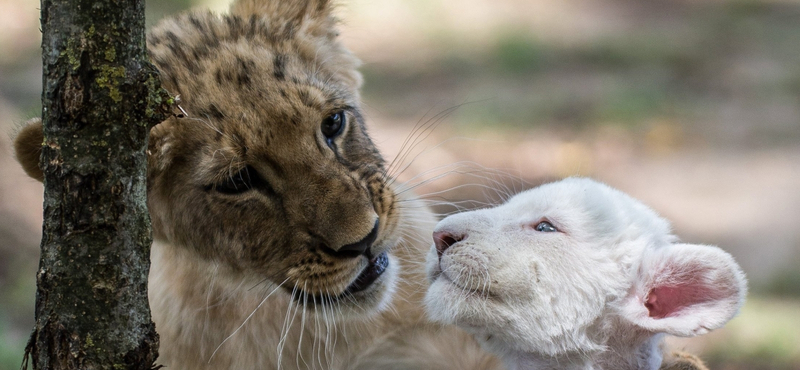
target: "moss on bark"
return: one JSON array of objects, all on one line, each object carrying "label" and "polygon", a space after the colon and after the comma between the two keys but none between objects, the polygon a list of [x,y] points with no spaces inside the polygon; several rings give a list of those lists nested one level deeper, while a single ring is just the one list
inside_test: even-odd
[{"label": "moss on bark", "polygon": [[42,0],[41,13],[43,36],[43,104],[44,140],[40,166],[43,170],[45,189],[43,234],[40,265],[37,274],[36,325],[28,345],[25,364],[37,369],[152,369],[157,356],[158,338],[151,320],[147,297],[150,246],[152,241],[149,216],[146,207],[146,148],[149,129],[167,116],[172,100],[160,86],[157,72],[147,59],[144,32],[144,0]]}]

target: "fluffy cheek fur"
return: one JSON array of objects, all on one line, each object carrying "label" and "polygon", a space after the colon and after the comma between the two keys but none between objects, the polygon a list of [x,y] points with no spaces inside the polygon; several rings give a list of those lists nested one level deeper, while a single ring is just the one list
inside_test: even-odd
[{"label": "fluffy cheek fur", "polygon": [[[601,351],[604,339],[595,337],[595,327],[604,324],[598,320],[607,302],[623,295],[626,280],[616,264],[601,250],[563,243],[564,234],[519,233],[512,253],[504,254],[508,268],[496,272],[499,281],[507,281],[513,278],[514,271],[534,270],[535,280],[512,284],[516,289],[504,291],[501,297],[513,317],[500,332],[515,333],[514,337],[508,338],[506,345],[521,351],[542,353],[552,355],[575,351]],[[522,234],[532,234],[536,238],[553,240],[541,240],[534,244],[527,242],[532,236]]]}]

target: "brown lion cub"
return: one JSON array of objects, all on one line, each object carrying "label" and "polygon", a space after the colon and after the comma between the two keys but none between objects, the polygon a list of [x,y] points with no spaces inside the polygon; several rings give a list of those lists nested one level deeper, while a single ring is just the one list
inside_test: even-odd
[{"label": "brown lion cub", "polygon": [[[170,93],[180,97],[180,114],[153,128],[149,138],[148,201],[156,240],[152,249],[149,296],[155,322],[161,337],[160,363],[171,369],[461,369],[498,367],[499,361],[481,351],[470,337],[455,328],[428,323],[422,309],[423,260],[435,219],[420,201],[395,192],[379,152],[368,137],[360,107],[358,60],[339,43],[329,0],[237,0],[226,15],[195,11],[162,21],[148,36],[149,53]],[[41,121],[35,119],[19,133],[15,145],[18,158],[31,177],[42,179],[38,165],[42,139]]]}]

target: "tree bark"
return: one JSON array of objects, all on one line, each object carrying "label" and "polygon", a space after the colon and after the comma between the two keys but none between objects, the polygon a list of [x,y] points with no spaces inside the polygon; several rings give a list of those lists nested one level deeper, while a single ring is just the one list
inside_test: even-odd
[{"label": "tree bark", "polygon": [[146,149],[149,129],[167,116],[172,100],[160,84],[156,70],[147,60],[144,32],[144,0],[41,0],[43,68],[43,109],[44,139],[40,165],[44,173],[44,218],[40,265],[37,273],[36,324],[26,350],[25,369],[30,364],[35,369],[152,369],[157,356],[158,338],[151,320],[147,297],[150,246],[152,241],[149,215],[146,206]]}]

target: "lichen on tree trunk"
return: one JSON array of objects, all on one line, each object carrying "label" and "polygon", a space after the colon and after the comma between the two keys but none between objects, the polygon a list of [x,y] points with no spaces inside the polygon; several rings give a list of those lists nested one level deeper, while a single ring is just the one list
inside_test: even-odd
[{"label": "lichen on tree trunk", "polygon": [[149,216],[146,206],[146,148],[149,129],[164,119],[173,101],[160,85],[157,73],[147,59],[144,32],[144,0],[41,0],[43,67],[43,107],[44,139],[40,165],[43,170],[45,188],[43,233],[40,265],[37,273],[36,324],[26,351],[25,367],[32,365],[33,369],[152,369],[157,356],[158,338],[151,320],[147,297],[150,246],[152,241]]}]

